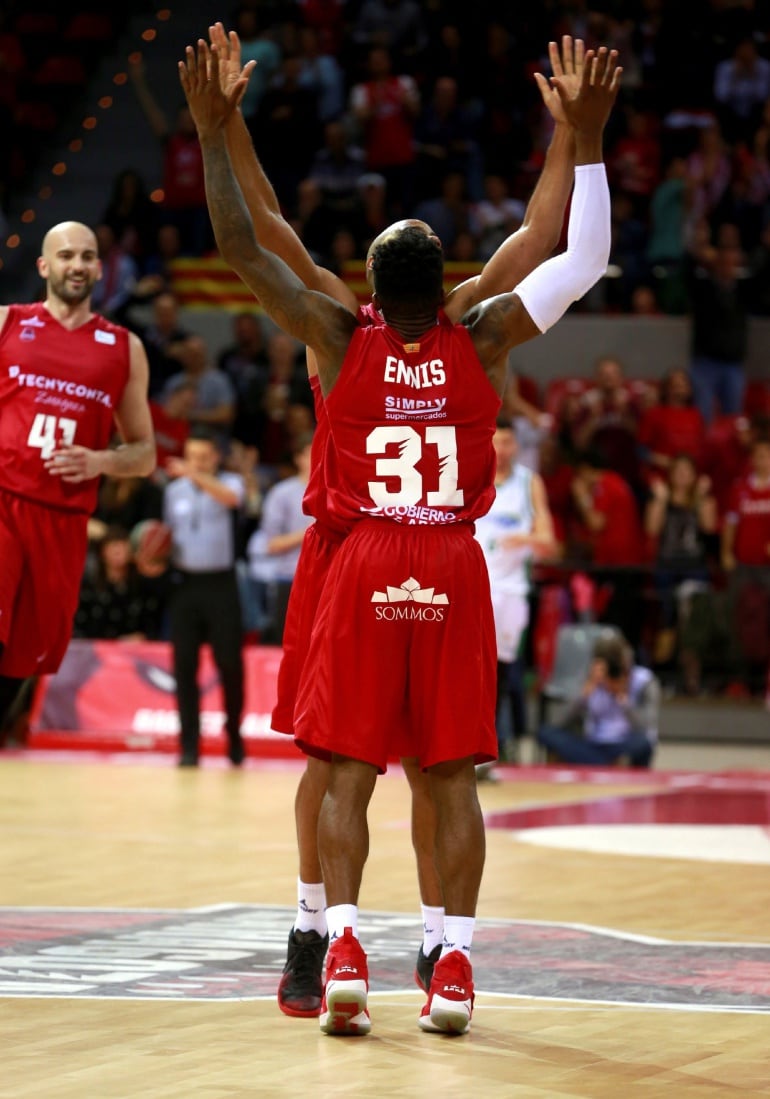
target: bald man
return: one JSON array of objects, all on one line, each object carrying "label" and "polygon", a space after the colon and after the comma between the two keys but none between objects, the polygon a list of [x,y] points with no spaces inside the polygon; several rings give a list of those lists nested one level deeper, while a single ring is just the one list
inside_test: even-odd
[{"label": "bald man", "polygon": [[[91,292],[102,274],[95,235],[89,227],[77,222],[62,222],[47,231],[36,267],[47,285],[44,302],[0,306],[0,603],[0,729],[5,722],[25,678],[57,671],[70,639],[86,554],[88,518],[95,507],[100,476],[129,477],[148,475],[155,468],[155,444],[147,396],[149,363],[138,337],[91,311]],[[116,424],[122,443],[115,448],[110,446]]]}]

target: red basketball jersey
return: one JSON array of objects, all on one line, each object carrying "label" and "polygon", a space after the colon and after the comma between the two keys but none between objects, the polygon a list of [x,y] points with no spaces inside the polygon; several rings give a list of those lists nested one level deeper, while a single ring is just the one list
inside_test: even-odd
[{"label": "red basketball jersey", "polygon": [[71,331],[60,324],[41,302],[30,305],[11,305],[0,338],[0,488],[42,504],[90,514],[96,503],[99,479],[71,485],[46,470],[44,462],[61,443],[81,445],[91,449],[106,449],[112,436],[114,413],[120,402],[128,378],[130,366],[129,338],[127,330],[95,315],[87,323]]},{"label": "red basketball jersey", "polygon": [[369,515],[386,517],[400,523],[437,525],[472,520],[487,511],[494,497],[495,456],[491,440],[501,402],[479,360],[467,328],[451,323],[442,312],[436,325],[414,342],[407,343],[385,323],[365,325],[356,330],[336,382],[325,403],[334,445],[326,450],[329,461],[324,469],[329,512],[348,523]]},{"label": "red basketball jersey", "polygon": [[[341,537],[348,533],[349,523],[329,510],[327,499],[326,476],[336,479],[335,455],[329,451],[332,439],[318,375],[310,377],[311,390],[313,395],[316,424],[311,451],[311,470],[303,501],[303,511],[314,518],[327,534]],[[383,323],[382,319],[370,302],[358,308],[357,317],[361,325]]]}]

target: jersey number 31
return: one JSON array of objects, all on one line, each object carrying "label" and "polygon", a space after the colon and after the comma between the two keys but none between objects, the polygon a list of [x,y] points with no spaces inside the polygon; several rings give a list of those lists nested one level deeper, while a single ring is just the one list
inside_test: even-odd
[{"label": "jersey number 31", "polygon": [[375,468],[378,476],[384,478],[398,478],[401,484],[397,492],[390,491],[384,481],[369,481],[368,486],[372,500],[380,507],[418,505],[423,499],[423,477],[416,467],[423,457],[423,447],[436,446],[439,462],[439,474],[436,488],[426,492],[425,501],[431,507],[461,507],[464,502],[463,490],[458,488],[458,460],[455,428],[450,426],[430,426],[425,429],[425,439],[413,428],[408,425],[380,426],[370,432],[366,440],[367,454],[385,454],[389,444],[398,444],[399,452],[397,457],[381,457],[376,460]]}]

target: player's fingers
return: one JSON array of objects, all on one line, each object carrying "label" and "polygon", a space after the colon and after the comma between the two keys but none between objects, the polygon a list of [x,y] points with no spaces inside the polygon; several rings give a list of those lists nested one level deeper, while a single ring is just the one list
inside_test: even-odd
[{"label": "player's fingers", "polygon": [[604,82],[607,87],[611,86],[612,79],[617,63],[618,54],[616,50],[610,50],[608,56],[604,74]]},{"label": "player's fingers", "polygon": [[581,78],[581,89],[584,89],[592,83],[591,77],[593,65],[596,56],[594,50],[589,50],[585,52],[584,66]]},{"label": "player's fingers", "polygon": [[584,65],[585,53],[585,44],[583,40],[578,38],[579,39],[575,39],[574,50],[574,54],[575,72],[579,77],[582,73]]},{"label": "player's fingers", "polygon": [[558,76],[562,75],[563,71],[558,46],[555,41],[551,41],[548,45],[549,58],[553,75]]},{"label": "player's fingers", "polygon": [[605,63],[606,48],[601,46],[592,60],[591,69],[591,83],[593,87],[601,84]]},{"label": "player's fingers", "polygon": [[565,75],[573,75],[575,70],[574,65],[573,40],[571,36],[566,34],[562,36],[562,61],[564,68]]},{"label": "player's fingers", "polygon": [[610,85],[610,91],[614,93],[619,89],[623,70],[622,66],[617,66],[613,73],[612,81]]},{"label": "player's fingers", "polygon": [[219,87],[220,65],[220,55],[218,47],[214,47],[210,52],[211,78],[216,87]]},{"label": "player's fingers", "polygon": [[230,31],[228,37],[228,41],[231,58],[240,62],[241,56],[241,50],[239,37],[235,31]]}]

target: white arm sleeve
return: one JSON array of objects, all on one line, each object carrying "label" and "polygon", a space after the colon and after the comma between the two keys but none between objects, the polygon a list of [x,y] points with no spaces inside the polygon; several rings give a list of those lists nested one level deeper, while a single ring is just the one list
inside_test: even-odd
[{"label": "white arm sleeve", "polygon": [[540,265],[513,290],[520,298],[527,312],[541,332],[545,332],[563,316],[570,304],[584,295],[605,273],[609,258],[611,237],[610,197],[604,163],[577,165],[568,228],[567,251]]}]

